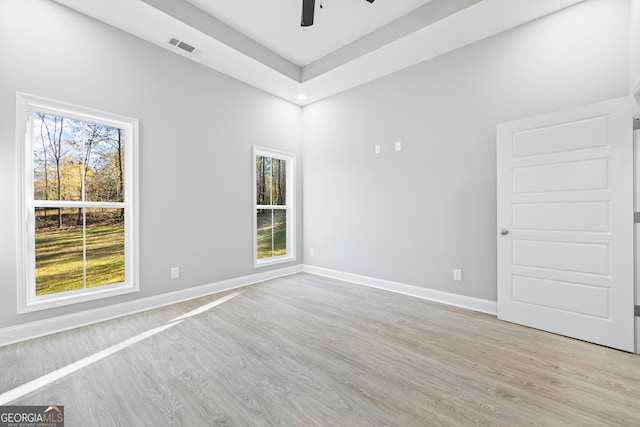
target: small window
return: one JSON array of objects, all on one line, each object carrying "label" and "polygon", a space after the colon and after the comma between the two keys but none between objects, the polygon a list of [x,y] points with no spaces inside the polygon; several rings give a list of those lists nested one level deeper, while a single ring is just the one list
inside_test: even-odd
[{"label": "small window", "polygon": [[136,120],[21,94],[17,95],[19,172],[20,176],[20,209],[18,228],[22,237],[19,242],[20,275],[18,285],[18,313],[28,312],[132,292],[139,290],[137,270],[137,178],[136,170],[138,125]]},{"label": "small window", "polygon": [[254,221],[254,250],[256,267],[295,260],[295,238],[294,233],[295,227],[294,202],[293,198],[294,192],[295,156],[263,148],[254,147],[254,210],[255,214]]}]

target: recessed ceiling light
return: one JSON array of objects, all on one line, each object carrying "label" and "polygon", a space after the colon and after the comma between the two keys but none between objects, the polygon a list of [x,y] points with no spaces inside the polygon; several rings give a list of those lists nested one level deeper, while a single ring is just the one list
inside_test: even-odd
[{"label": "recessed ceiling light", "polygon": [[300,100],[304,100],[308,97],[305,94],[301,93],[297,95],[297,99]]}]

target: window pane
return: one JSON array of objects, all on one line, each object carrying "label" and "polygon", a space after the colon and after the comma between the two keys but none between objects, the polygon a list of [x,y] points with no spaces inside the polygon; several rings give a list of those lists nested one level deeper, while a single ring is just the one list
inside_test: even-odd
[{"label": "window pane", "polygon": [[36,295],[42,295],[84,288],[83,245],[83,234],[81,226],[76,226],[61,228],[57,226],[60,213],[69,215],[66,210],[54,209],[36,208],[35,216],[36,286]]},{"label": "window pane", "polygon": [[79,122],[71,120],[58,116],[54,116],[41,113],[34,113],[32,133],[33,145],[34,179],[34,194],[36,200],[72,200],[76,201],[81,199],[82,157],[83,147],[81,138],[76,138]]},{"label": "window pane", "polygon": [[257,214],[258,228],[258,259],[269,258],[273,256],[273,209],[259,209]]},{"label": "window pane", "polygon": [[287,236],[286,211],[282,209],[265,209],[257,211],[257,223],[258,259],[269,258],[275,256],[287,255]]},{"label": "window pane", "polygon": [[[42,113],[34,113],[32,134],[33,142],[34,178],[34,192],[36,200],[95,201],[124,202],[124,130],[99,124],[78,121],[58,116],[53,116]],[[85,193],[83,198],[83,183]]]},{"label": "window pane", "polygon": [[257,205],[271,205],[271,158],[259,155],[256,158],[256,189],[257,197],[256,201]]},{"label": "window pane", "polygon": [[286,168],[287,164],[286,160],[257,155],[256,158],[256,181],[257,205],[278,205],[282,206],[286,205]]},{"label": "window pane", "polygon": [[86,213],[86,287],[92,287],[123,282],[125,278],[124,239],[124,209],[101,209],[87,208]]},{"label": "window pane", "polygon": [[286,160],[278,159],[273,158],[272,161],[272,184],[271,188],[272,194],[272,205],[286,205]]},{"label": "window pane", "polygon": [[85,148],[85,200],[89,201],[124,202],[124,130],[97,124],[85,123],[85,133],[86,137]]},{"label": "window pane", "polygon": [[279,210],[274,210],[273,236],[273,256],[281,256],[287,254],[286,217],[286,211],[282,209],[277,209]]},{"label": "window pane", "polygon": [[273,256],[273,210],[269,209],[257,210],[257,255],[258,259],[268,258]]}]

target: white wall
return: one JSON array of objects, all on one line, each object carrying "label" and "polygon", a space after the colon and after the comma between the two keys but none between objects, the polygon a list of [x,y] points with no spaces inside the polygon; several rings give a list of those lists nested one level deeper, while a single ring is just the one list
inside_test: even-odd
[{"label": "white wall", "polygon": [[[231,79],[169,52],[47,0],[1,0],[0,8],[0,118],[0,328],[123,302],[255,273],[253,267],[251,146],[256,143],[301,155],[301,112],[300,108]],[[140,225],[141,293],[19,316],[16,312],[16,243],[15,91],[24,92],[138,118],[141,124],[140,157]],[[180,266],[181,279],[169,280],[171,266]],[[302,241],[299,233],[298,248]]]},{"label": "white wall", "polygon": [[[629,78],[629,5],[627,0],[591,0],[360,87],[303,108],[304,160],[304,261],[306,264],[496,301],[496,195],[495,124],[554,110],[627,95]],[[463,282],[452,281],[452,269],[463,268]],[[403,151],[393,152],[393,141],[402,140]],[[382,145],[382,154],[375,156],[374,145]],[[308,256],[311,248],[315,249],[315,257]]]},{"label": "white wall", "polygon": [[632,89],[639,98],[640,100],[640,0],[630,0],[630,13],[631,25],[630,32],[631,38],[630,55],[631,55],[630,62],[630,85]]}]

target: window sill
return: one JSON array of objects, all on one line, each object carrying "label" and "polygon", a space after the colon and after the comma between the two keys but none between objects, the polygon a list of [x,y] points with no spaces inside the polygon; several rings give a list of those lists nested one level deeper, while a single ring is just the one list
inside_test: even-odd
[{"label": "window sill", "polygon": [[254,268],[258,268],[263,267],[296,261],[296,257],[292,255],[284,255],[286,256],[275,257],[258,260],[255,260],[254,264]]},{"label": "window sill", "polygon": [[125,294],[134,293],[139,291],[139,286],[135,286],[131,284],[119,283],[121,284],[107,285],[103,286],[98,289],[84,289],[76,291],[70,291],[57,294],[53,294],[30,298],[23,304],[18,307],[18,314],[22,314],[40,311],[80,303],[102,299]]}]

